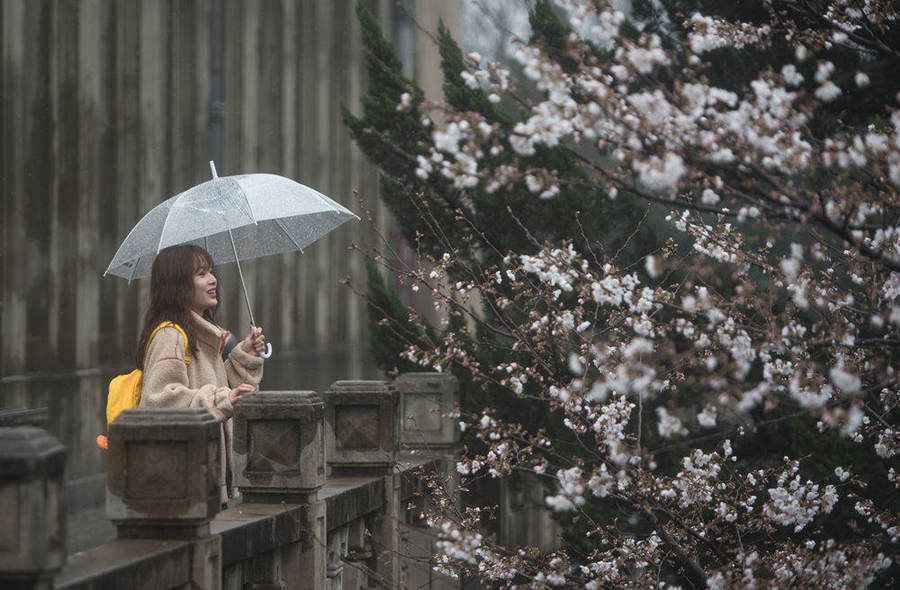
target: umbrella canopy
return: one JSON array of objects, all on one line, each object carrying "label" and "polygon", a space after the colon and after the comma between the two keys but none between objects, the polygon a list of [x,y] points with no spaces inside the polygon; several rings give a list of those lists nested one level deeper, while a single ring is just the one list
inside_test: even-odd
[{"label": "umbrella canopy", "polygon": [[[214,164],[210,162],[213,179],[174,196],[155,207],[138,222],[121,244],[104,274],[111,274],[131,280],[150,276],[155,256],[166,247],[184,244],[199,245],[209,252],[215,264],[236,262],[252,325],[256,326],[239,261],[303,249],[348,220],[359,218],[349,210],[315,190],[284,177],[271,174],[250,174],[218,178]],[[271,345],[267,344],[265,358],[271,355]]]},{"label": "umbrella canopy", "polygon": [[184,244],[199,245],[208,251],[216,264],[245,260],[303,249],[345,222],[358,217],[349,210],[315,190],[284,177],[271,174],[249,174],[237,176],[216,177],[181,193],[156,206],[137,223],[119,247],[103,276],[110,274],[131,280],[149,276],[156,253],[169,246]]}]

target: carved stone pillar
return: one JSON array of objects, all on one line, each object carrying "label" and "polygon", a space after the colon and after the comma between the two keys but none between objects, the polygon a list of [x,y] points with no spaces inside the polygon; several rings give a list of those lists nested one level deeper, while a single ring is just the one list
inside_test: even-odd
[{"label": "carved stone pillar", "polygon": [[246,395],[236,407],[234,417],[234,451],[235,484],[239,487],[246,503],[293,503],[304,504],[315,500],[318,491],[325,482],[324,404],[314,391],[268,391]]},{"label": "carved stone pillar", "polygon": [[0,545],[0,587],[12,589],[52,589],[52,577],[64,564],[66,555],[65,540],[66,539],[63,482],[65,451],[61,444],[44,430],[29,426],[0,428]]},{"label": "carved stone pillar", "polygon": [[[442,472],[445,484],[450,488],[454,488],[458,482],[459,475],[455,466],[461,452],[461,434],[456,420],[445,416],[458,409],[461,401],[457,377],[443,373],[402,373],[394,382],[400,395],[400,427],[401,445],[406,460],[413,461],[420,459],[437,460],[435,468]],[[402,523],[400,540],[401,570],[399,582],[410,587],[428,586],[459,587],[435,575],[429,564],[433,548],[433,533],[416,516],[423,511],[425,499],[421,496],[411,496],[413,489],[402,489],[400,497],[399,514],[406,513],[406,518],[398,517]],[[413,480],[406,482],[423,491],[422,483]]]},{"label": "carved stone pillar", "polygon": [[334,476],[380,476],[384,478],[385,502],[383,509],[373,516],[371,541],[376,560],[376,572],[381,584],[396,586],[399,579],[396,556],[399,540],[397,529],[399,510],[400,477],[394,474],[399,447],[399,431],[397,413],[399,397],[393,384],[383,381],[337,381],[325,392],[327,457],[330,473]]},{"label": "carved stone pillar", "polygon": [[197,408],[187,409],[136,408],[121,413],[109,427],[106,506],[107,516],[116,524],[120,538],[186,539],[203,537],[209,535],[209,521],[220,511],[219,460],[220,423],[206,410]]},{"label": "carved stone pillar", "polygon": [[443,416],[456,410],[459,404],[459,389],[457,377],[442,373],[402,373],[394,382],[400,396],[400,436],[401,448],[430,452],[441,455],[448,451],[456,452],[460,439],[460,432],[454,420]]},{"label": "carved stone pillar", "polygon": [[460,403],[459,383],[455,376],[442,373],[422,373],[403,373],[394,381],[400,396],[401,449],[418,457],[438,460],[448,486],[453,487],[457,485],[459,476],[456,467],[456,462],[461,452],[461,434],[456,420],[444,416],[456,410]]},{"label": "carved stone pillar", "polygon": [[304,505],[299,526],[305,532],[300,542],[282,548],[280,556],[271,556],[281,562],[280,579],[276,581],[273,569],[257,563],[256,585],[261,588],[268,584],[284,583],[287,588],[322,590],[326,587],[326,502],[318,498],[318,493],[325,482],[325,411],[323,402],[314,391],[267,391],[245,395],[234,410],[234,451],[235,483],[241,490],[245,505],[252,503]]},{"label": "carved stone pillar", "polygon": [[390,472],[396,462],[399,441],[396,408],[398,400],[396,388],[386,381],[336,381],[325,393],[327,462],[331,474],[336,476],[347,475],[383,475]]}]

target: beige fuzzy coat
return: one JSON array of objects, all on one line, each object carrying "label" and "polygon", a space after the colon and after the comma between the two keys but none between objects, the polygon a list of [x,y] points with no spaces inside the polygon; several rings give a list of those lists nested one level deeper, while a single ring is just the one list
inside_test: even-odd
[{"label": "beige fuzzy coat", "polygon": [[190,365],[184,363],[184,339],[175,328],[164,328],[158,331],[150,343],[145,357],[140,405],[145,407],[206,408],[220,423],[220,460],[222,467],[219,478],[223,502],[232,495],[232,405],[229,398],[230,390],[242,383],[258,386],[263,373],[263,358],[245,350],[242,343],[234,347],[226,361],[220,356],[229,333],[192,312],[197,326],[197,351],[191,342]]}]

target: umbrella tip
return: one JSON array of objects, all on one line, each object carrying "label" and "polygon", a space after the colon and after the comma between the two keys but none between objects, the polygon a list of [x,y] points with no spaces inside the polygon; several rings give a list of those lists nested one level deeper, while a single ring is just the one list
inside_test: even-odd
[{"label": "umbrella tip", "polygon": [[214,179],[218,179],[218,176],[214,161],[210,159],[210,163],[209,161],[212,177]]}]

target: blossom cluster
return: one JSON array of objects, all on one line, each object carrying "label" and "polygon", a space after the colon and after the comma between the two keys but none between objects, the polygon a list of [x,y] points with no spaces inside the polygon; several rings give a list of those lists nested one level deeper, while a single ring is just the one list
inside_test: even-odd
[{"label": "blossom cluster", "polygon": [[[832,513],[842,496],[838,487],[855,484],[843,467],[836,468],[830,481],[816,482],[800,477],[800,461],[790,460],[782,470],[737,471],[732,440],[725,439],[718,452],[695,448],[681,459],[681,469],[672,475],[658,471],[654,457],[641,442],[637,418],[655,422],[655,430],[663,440],[688,438],[696,431],[712,429],[741,435],[745,423],[765,419],[765,411],[792,406],[818,416],[820,427],[872,449],[877,457],[890,458],[897,452],[897,429],[871,417],[891,415],[898,408],[896,384],[877,397],[866,394],[871,381],[892,382],[891,360],[865,348],[850,355],[846,346],[834,346],[834,334],[804,316],[813,308],[830,311],[831,329],[844,323],[845,339],[860,328],[845,315],[858,313],[843,306],[829,307],[824,297],[836,297],[836,286],[828,281],[812,283],[813,273],[802,264],[806,250],[795,244],[788,255],[769,260],[767,268],[787,300],[801,275],[811,278],[810,294],[821,293],[822,301],[789,305],[787,313],[760,315],[760,301],[749,293],[752,283],[742,283],[745,297],[725,298],[707,285],[685,280],[669,287],[647,285],[637,272],[620,270],[610,263],[596,269],[570,245],[504,259],[504,268],[486,269],[481,280],[467,284],[505,313],[516,313],[527,320],[513,327],[511,348],[523,352],[524,358],[487,368],[474,363],[468,349],[449,337],[432,348],[410,347],[409,357],[424,366],[463,367],[478,381],[506,386],[512,393],[542,399],[598,460],[565,465],[554,456],[554,442],[543,432],[533,433],[489,414],[462,417],[460,424],[482,442],[484,450],[461,457],[456,470],[464,476],[504,477],[523,467],[557,482],[544,501],[555,513],[578,513],[589,501],[609,499],[654,507],[663,514],[678,513],[687,521],[668,534],[684,543],[712,534],[725,539],[733,527],[748,537],[760,532],[771,535],[783,528],[799,535]],[[780,562],[787,556],[758,551],[752,557],[736,555],[734,564],[709,575],[711,587],[750,579],[778,563],[785,572],[829,562],[844,553],[862,556],[851,579],[871,579],[891,561],[871,547],[839,545],[807,554],[806,561]],[[601,560],[565,574],[566,584],[576,579],[590,587],[622,582],[622,573],[610,574],[611,564],[630,572],[658,557],[659,547],[649,550],[646,539],[627,550],[621,543]],[[900,523],[896,515],[859,509],[861,517],[882,530],[887,542],[895,542]],[[678,405],[675,390],[700,387],[709,392],[699,405]],[[721,260],[700,248],[697,255],[733,267],[734,276],[749,276],[746,268],[760,261]],[[454,260],[448,256],[428,277],[435,292],[444,292],[434,277],[443,277]],[[439,300],[441,308],[451,314],[458,306],[453,284]],[[568,369],[563,374],[547,370],[546,366],[562,361]],[[728,232],[708,234],[728,244]],[[449,545],[442,556],[458,564]],[[530,562],[534,574],[551,575]],[[515,569],[519,575],[530,567],[520,562]],[[862,409],[878,401],[872,416]],[[664,251],[658,264],[665,265],[670,256]],[[736,247],[733,252],[746,257],[746,248]]]}]

